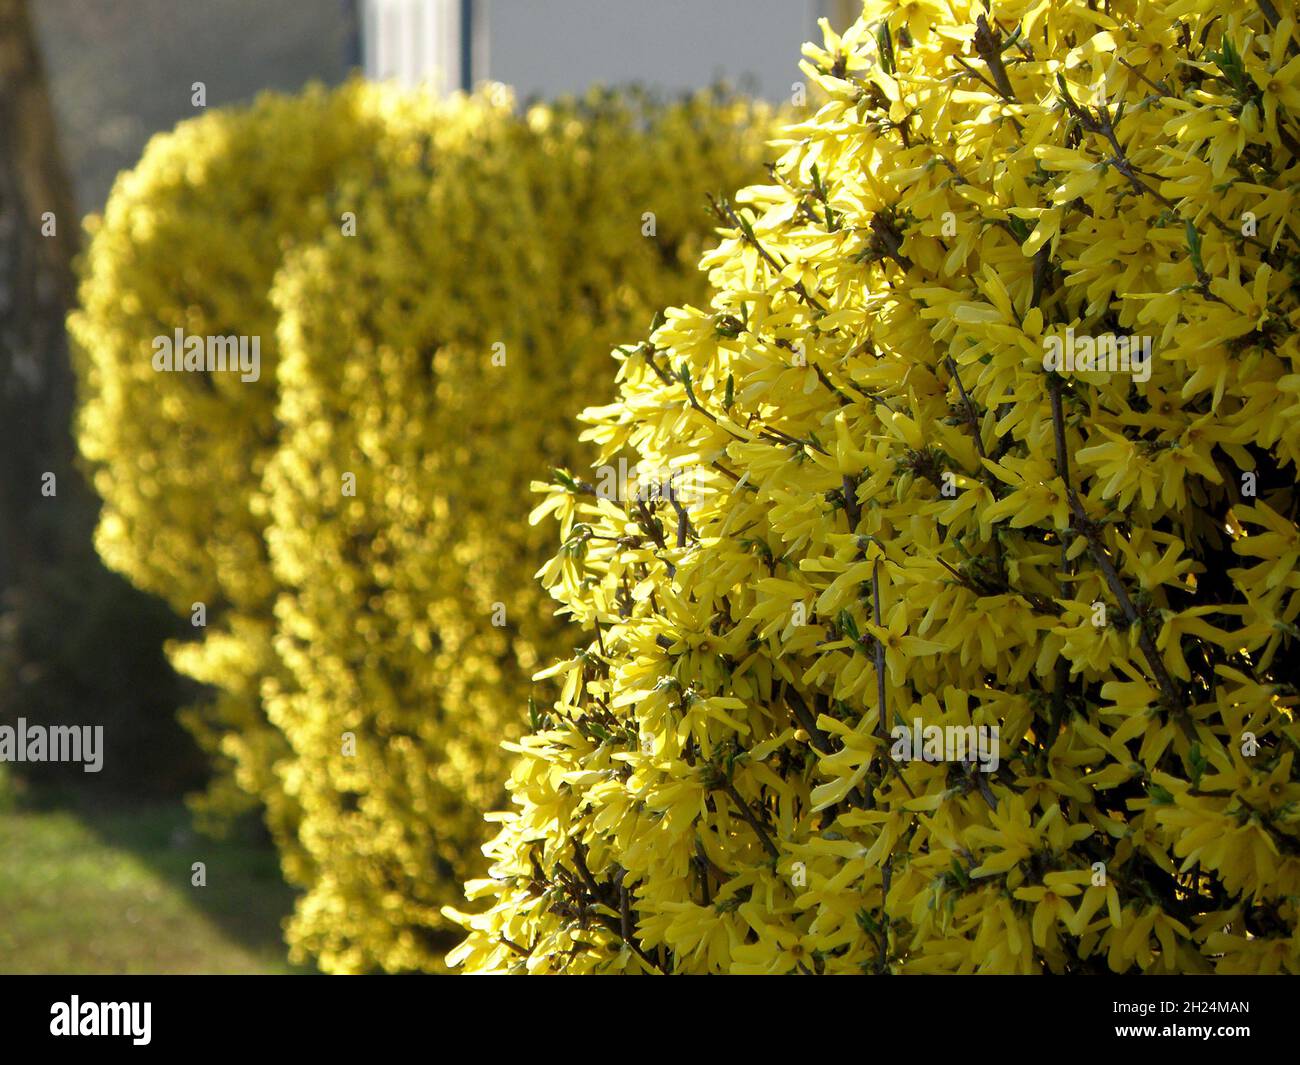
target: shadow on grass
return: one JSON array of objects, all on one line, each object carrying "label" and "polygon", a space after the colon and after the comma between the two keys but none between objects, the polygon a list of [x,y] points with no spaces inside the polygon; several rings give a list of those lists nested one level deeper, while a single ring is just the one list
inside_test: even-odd
[{"label": "shadow on grass", "polygon": [[[73,790],[50,788],[29,792],[0,812],[0,918],[0,972],[306,973],[314,970],[289,966],[281,924],[292,908],[295,892],[281,880],[277,857],[259,824],[250,818],[236,825],[227,839],[215,841],[193,832],[189,813],[180,800],[128,804]],[[192,886],[194,862],[205,864],[206,886]]]}]

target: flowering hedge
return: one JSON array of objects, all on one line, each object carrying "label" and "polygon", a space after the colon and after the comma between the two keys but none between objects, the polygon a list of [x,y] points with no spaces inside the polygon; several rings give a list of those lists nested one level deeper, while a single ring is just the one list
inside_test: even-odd
[{"label": "flowering hedge", "polygon": [[814,117],[786,128],[773,178],[717,206],[729,234],[700,261],[717,291],[708,306],[671,310],[645,341],[621,349],[619,400],[584,415],[605,464],[622,457],[658,473],[659,489],[607,498],[580,467],[550,487],[534,518],[558,518],[563,543],[542,578],[586,633],[585,647],[549,668],[563,692],[521,741],[488,877],[470,883],[466,939],[449,960],[471,971],[860,972],[1299,972],[1300,786],[1296,768],[1300,346],[1294,189],[1300,157],[1300,53],[1295,4],[1224,5],[1203,0],[970,4],[870,2],[852,29],[805,49],[805,70],[829,95]]},{"label": "flowering hedge", "polygon": [[[356,81],[336,91],[260,99],[252,108],[209,113],[152,142],[137,169],[119,180],[83,264],[82,307],[71,323],[82,348],[81,445],[105,504],[97,541],[108,562],[188,616],[202,617],[201,639],[171,648],[178,669],[218,688],[216,699],[188,717],[227,767],[202,807],[213,815],[261,801],[292,880],[306,888],[289,929],[296,957],[314,954],[329,971],[436,969],[449,942],[441,909],[481,864],[482,812],[502,802],[506,759],[499,740],[522,732],[531,670],[566,646],[531,575],[545,559],[544,533],[526,527],[529,480],[579,458],[572,417],[589,396],[611,393],[609,347],[645,327],[656,307],[706,291],[693,265],[711,225],[704,193],[753,180],[763,148],[765,111],[717,93],[666,105],[632,92],[517,110],[501,86],[448,101]],[[159,372],[156,338],[257,337],[258,372]]]}]

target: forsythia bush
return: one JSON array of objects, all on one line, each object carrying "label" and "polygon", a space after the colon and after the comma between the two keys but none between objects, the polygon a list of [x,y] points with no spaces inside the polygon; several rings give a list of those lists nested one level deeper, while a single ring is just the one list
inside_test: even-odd
[{"label": "forsythia bush", "polygon": [[[763,110],[713,93],[666,106],[632,92],[528,109],[522,116],[501,86],[451,101],[358,82],[334,92],[209,115],[152,144],[138,172],[123,179],[91,244],[76,331],[86,354],[82,442],[106,502],[99,541],[110,562],[184,612],[204,600],[210,613],[203,640],[172,649],[179,669],[220,688],[216,705],[198,724],[235,767],[234,782],[265,804],[290,878],[306,888],[289,930],[297,957],[314,953],[329,971],[436,969],[450,941],[441,907],[460,897],[460,883],[482,870],[483,813],[503,803],[507,760],[499,742],[525,731],[530,672],[564,648],[549,599],[530,578],[547,554],[545,532],[526,526],[530,481],[581,459],[573,415],[608,375],[609,347],[643,329],[654,308],[707,291],[694,266],[711,223],[704,194],[754,179],[767,130]],[[181,324],[189,334],[261,334],[261,379],[153,370],[149,344]]]},{"label": "forsythia bush", "polygon": [[[250,795],[261,799],[295,880],[307,876],[301,853],[291,848],[298,814],[275,768],[288,748],[259,710],[259,679],[276,668],[270,644],[274,585],[264,540],[265,518],[257,501],[263,469],[275,445],[275,316],[268,294],[286,246],[332,226],[323,198],[345,169],[371,156],[384,133],[378,93],[359,83],[333,93],[313,89],[297,99],[266,94],[248,109],[209,112],[151,140],[136,168],[118,178],[102,218],[93,221],[81,271],[80,309],[69,318],[82,386],[77,439],[104,504],[95,542],[103,559],[139,586],[166,599],[178,613],[191,618],[196,602],[207,612],[202,641],[174,646],[170,655],[179,671],[219,687],[215,703],[188,712],[187,722],[219,760],[219,772],[201,808],[215,816],[248,807]],[[158,372],[153,369],[154,339],[193,334],[259,337],[261,366],[257,381],[242,381],[238,373]]]},{"label": "forsythia bush", "polygon": [[[526,525],[530,482],[578,459],[574,415],[608,373],[610,346],[644,328],[655,306],[705,286],[693,267],[709,224],[705,195],[714,182],[733,188],[754,177],[765,137],[751,106],[702,98],[665,109],[634,99],[598,96],[577,107],[534,108],[522,122],[485,98],[459,104],[433,119],[433,176],[385,164],[335,199],[357,213],[358,237],[337,234],[292,256],[279,278],[281,447],[267,469],[271,552],[282,588],[276,649],[293,674],[293,687],[270,695],[267,711],[295,750],[289,788],[305,809],[299,835],[318,872],[290,927],[291,942],[316,954],[333,971],[431,969],[452,941],[434,935],[466,877],[482,872],[483,813],[503,804],[507,761],[500,742],[524,732],[530,673],[562,648],[550,601],[531,577],[547,555],[544,532]],[[343,754],[339,736],[352,732],[356,755]],[[355,498],[340,492],[348,475],[355,477]]]},{"label": "forsythia bush", "polygon": [[[564,476],[534,515],[559,517],[564,543],[542,578],[589,634],[585,648],[553,667],[563,695],[521,743],[488,877],[468,885],[481,912],[456,915],[470,935],[448,960],[470,970],[728,972],[1300,972],[1300,779],[1295,768],[1300,544],[1295,476],[1300,450],[1300,310],[1294,192],[1300,173],[1300,47],[1295,4],[1224,5],[1208,1],[870,3],[851,31],[805,50],[805,70],[830,96],[810,120],[788,127],[772,180],[719,207],[730,233],[701,263],[718,291],[707,309],[672,310],[645,343],[621,349],[619,402],[585,414],[606,463],[630,454],[660,487],[595,499],[596,478]],[[977,761],[929,744],[930,735],[986,738]]]}]

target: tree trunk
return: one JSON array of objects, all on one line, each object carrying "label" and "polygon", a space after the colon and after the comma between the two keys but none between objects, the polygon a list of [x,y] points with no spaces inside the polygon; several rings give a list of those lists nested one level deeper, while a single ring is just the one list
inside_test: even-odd
[{"label": "tree trunk", "polygon": [[[53,110],[26,0],[0,0],[0,593],[26,578],[35,566],[48,564],[69,537],[78,538],[68,504],[81,493],[71,466],[73,451],[69,425],[73,404],[73,380],[63,319],[74,295],[72,260],[77,245],[78,223],[70,185],[58,145]],[[57,497],[42,496],[42,474],[56,474]]]}]

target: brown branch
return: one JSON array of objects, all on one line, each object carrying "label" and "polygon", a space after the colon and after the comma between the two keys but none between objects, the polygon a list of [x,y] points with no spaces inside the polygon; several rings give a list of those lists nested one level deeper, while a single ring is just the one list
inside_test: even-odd
[{"label": "brown branch", "polygon": [[758,821],[749,805],[739,794],[731,781],[724,778],[719,781],[722,787],[739,810],[742,816],[755,832],[771,857],[779,860],[780,852],[771,839],[763,825]]},{"label": "brown branch", "polygon": [[1127,593],[1124,584],[1105,547],[1096,525],[1087,515],[1077,494],[1071,488],[1069,492],[1070,504],[1075,516],[1075,525],[1088,541],[1089,549],[1130,624],[1137,626],[1140,647],[1157,682],[1167,706],[1176,712],[1181,726],[1189,739],[1196,739],[1195,732],[1187,715],[1185,704],[1164,663],[1143,621]]},{"label": "brown branch", "polygon": [[[1061,391],[1061,380],[1056,374],[1049,374],[1049,380],[1057,474],[1062,481],[1068,497],[1072,495]],[[1044,737],[1042,756],[1044,770],[1049,751],[1054,743],[1065,715],[1067,691],[1070,671],[1068,659],[1059,653],[1054,664],[1049,735]],[[1060,559],[1062,578],[1057,584],[1062,599],[1068,598],[1069,590],[1065,575],[1073,573],[1073,566],[1069,558],[1069,537],[1062,536]]]},{"label": "brown branch", "polygon": [[1000,30],[991,29],[985,16],[981,14],[977,17],[974,44],[977,52],[989,68],[999,93],[1007,102],[1018,102],[1003,61],[1001,44],[1002,38]]},{"label": "brown branch", "polygon": [[[624,920],[601,912],[597,909],[592,913],[596,919],[647,964],[661,972],[666,972],[666,968],[644,950],[634,936],[624,934]],[[592,901],[597,907],[603,905],[613,909],[606,898],[607,890],[598,884],[587,865],[581,840],[573,839],[574,861],[583,882],[592,896]],[[630,909],[626,919],[630,926]],[[610,884],[607,888],[612,889],[614,885]]]}]

